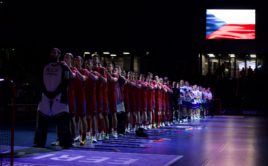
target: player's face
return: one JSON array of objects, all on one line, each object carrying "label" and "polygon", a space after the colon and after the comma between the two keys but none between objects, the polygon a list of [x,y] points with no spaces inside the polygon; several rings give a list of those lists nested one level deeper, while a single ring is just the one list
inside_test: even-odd
[{"label": "player's face", "polygon": [[130,79],[131,73],[132,72],[128,72],[127,74],[127,78]]},{"label": "player's face", "polygon": [[149,74],[146,78],[146,79],[148,82],[151,81],[151,76]]},{"label": "player's face", "polygon": [[118,67],[118,74],[122,74],[122,70],[121,67]]},{"label": "player's face", "polygon": [[155,79],[158,83],[159,81],[159,77],[157,76],[155,76]]},{"label": "player's face", "polygon": [[93,67],[93,61],[89,60],[91,61],[88,61],[89,69],[92,69]]},{"label": "player's face", "polygon": [[118,68],[114,68],[113,72],[114,74],[118,74],[119,72]]},{"label": "player's face", "polygon": [[178,82],[176,85],[176,88],[179,88],[180,86],[180,84]]},{"label": "player's face", "polygon": [[113,65],[111,64],[109,64],[107,68],[109,72],[112,72],[113,70]]},{"label": "player's face", "polygon": [[71,55],[67,55],[64,57],[64,61],[68,64],[71,64],[72,62],[72,56]]},{"label": "player's face", "polygon": [[84,65],[86,66],[84,67],[91,70],[90,66],[89,62],[90,63],[88,60],[84,62],[86,63]]},{"label": "player's face", "polygon": [[75,66],[80,68],[82,65],[82,59],[80,57],[76,57],[74,60],[74,62]]},{"label": "player's face", "polygon": [[57,50],[56,49],[52,49],[50,53],[50,56],[49,57],[53,60],[54,60],[58,59],[60,55],[59,54]]},{"label": "player's face", "polygon": [[99,57],[95,56],[93,58],[93,63],[96,67],[100,62]]}]

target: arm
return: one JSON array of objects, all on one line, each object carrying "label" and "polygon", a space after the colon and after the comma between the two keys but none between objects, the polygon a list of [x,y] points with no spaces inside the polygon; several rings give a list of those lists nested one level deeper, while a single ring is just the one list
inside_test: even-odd
[{"label": "arm", "polygon": [[78,69],[76,72],[76,74],[80,80],[81,79],[83,81],[84,81],[88,78],[86,76],[81,74]]},{"label": "arm", "polygon": [[71,79],[75,78],[76,74],[77,73],[74,73],[66,63],[61,63],[64,69],[68,74],[65,74],[65,76],[67,79]]},{"label": "arm", "polygon": [[[98,80],[99,79],[99,75],[98,75],[94,72],[89,72],[88,74],[90,78],[94,80]],[[99,74],[99,73],[98,72],[98,74]]]},{"label": "arm", "polygon": [[118,77],[114,76],[113,76],[109,73],[107,73],[108,79],[113,82],[117,82],[118,81]]}]

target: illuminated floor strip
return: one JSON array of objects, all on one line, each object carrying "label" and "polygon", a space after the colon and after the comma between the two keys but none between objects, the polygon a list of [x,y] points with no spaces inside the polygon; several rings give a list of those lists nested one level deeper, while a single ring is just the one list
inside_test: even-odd
[{"label": "illuminated floor strip", "polygon": [[39,152],[41,153],[35,153],[31,154],[23,153],[20,154],[25,154],[18,158],[15,158],[16,165],[21,165],[18,163],[25,163],[25,165],[44,165],[42,164],[51,165],[68,165],[72,166],[75,165],[79,166],[83,166],[87,164],[92,164],[102,166],[111,165],[115,166],[120,165],[128,165],[143,166],[146,162],[146,165],[163,166],[167,166],[177,161],[183,157],[182,155],[171,155],[153,154],[133,153],[111,152],[99,152],[95,151],[77,150],[64,150],[60,151],[57,151],[45,153]]}]

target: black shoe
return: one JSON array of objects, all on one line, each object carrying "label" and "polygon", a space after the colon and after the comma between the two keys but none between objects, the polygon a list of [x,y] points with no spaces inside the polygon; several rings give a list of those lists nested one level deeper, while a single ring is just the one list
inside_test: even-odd
[{"label": "black shoe", "polygon": [[34,144],[32,147],[37,148],[45,148],[45,146],[43,145]]},{"label": "black shoe", "polygon": [[71,143],[70,145],[61,145],[62,149],[68,149],[74,147]]},{"label": "black shoe", "polygon": [[148,135],[149,134],[145,133],[143,128],[138,128],[136,131],[136,135],[139,137],[148,137]]}]

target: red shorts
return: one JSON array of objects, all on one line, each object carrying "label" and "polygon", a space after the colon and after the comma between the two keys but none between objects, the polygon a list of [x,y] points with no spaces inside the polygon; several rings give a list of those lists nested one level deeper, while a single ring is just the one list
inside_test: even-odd
[{"label": "red shorts", "polygon": [[68,97],[69,111],[71,115],[75,115],[75,109],[76,111],[75,106],[75,92],[73,90],[69,90],[68,93]]}]

